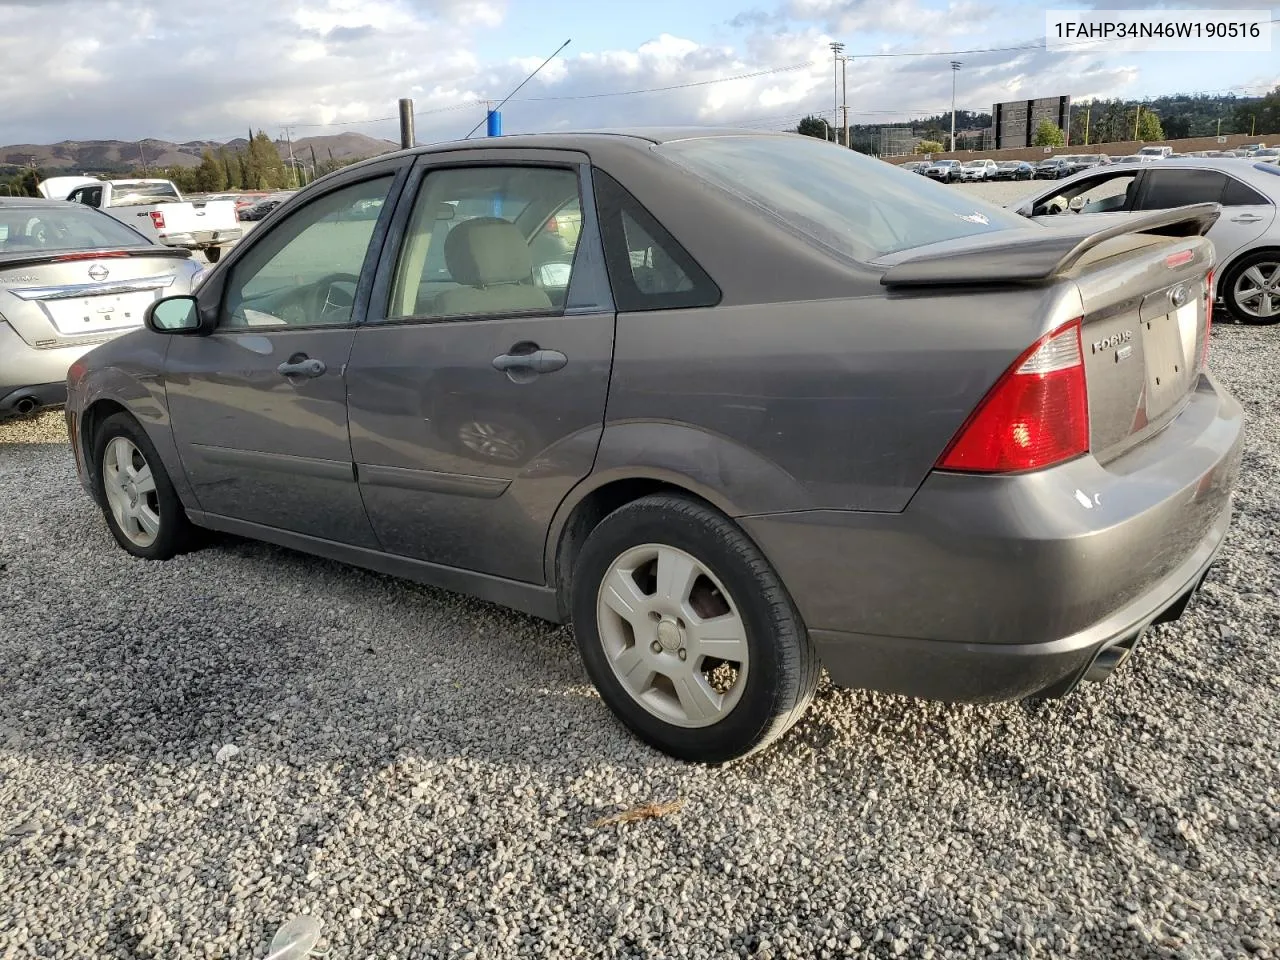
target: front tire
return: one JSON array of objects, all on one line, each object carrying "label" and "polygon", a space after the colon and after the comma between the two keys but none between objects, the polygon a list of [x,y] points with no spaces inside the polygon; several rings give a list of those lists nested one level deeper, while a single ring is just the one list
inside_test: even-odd
[{"label": "front tire", "polygon": [[134,556],[151,560],[166,560],[195,546],[196,535],[155,448],[141,426],[129,414],[117,413],[103,421],[94,437],[95,479],[98,495],[108,526],[119,545]]},{"label": "front tire", "polygon": [[785,589],[759,550],[729,519],[699,501],[679,495],[653,495],[625,505],[604,519],[590,534],[575,565],[572,583],[573,627],[586,669],[603,700],[632,732],[657,749],[683,760],[720,764],[758,751],[785,733],[806,711],[819,680],[820,664],[806,630]]},{"label": "front tire", "polygon": [[1271,325],[1280,322],[1280,251],[1261,251],[1243,257],[1224,274],[1219,290],[1227,310],[1237,322],[1253,325]]}]

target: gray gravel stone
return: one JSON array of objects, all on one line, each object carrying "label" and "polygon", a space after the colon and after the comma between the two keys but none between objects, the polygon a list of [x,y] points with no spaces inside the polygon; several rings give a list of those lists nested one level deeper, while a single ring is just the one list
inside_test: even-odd
[{"label": "gray gravel stone", "polygon": [[[258,544],[226,539],[164,565],[137,562],[118,549],[76,482],[59,414],[0,427],[0,957],[262,958],[277,927],[293,915],[315,916],[331,958],[588,957],[1236,957],[1280,952],[1280,584],[1277,580],[1280,452],[1280,330],[1218,325],[1211,362],[1248,410],[1250,432],[1233,530],[1221,561],[1184,621],[1155,630],[1112,680],[1050,705],[952,706],[822,687],[810,715],[773,751],[718,771],[680,764],[647,750],[613,722],[586,680],[568,632],[493,607]],[[683,809],[664,819],[593,830],[593,821],[627,807],[679,798]],[[226,763],[214,758],[229,743],[241,751]]]}]

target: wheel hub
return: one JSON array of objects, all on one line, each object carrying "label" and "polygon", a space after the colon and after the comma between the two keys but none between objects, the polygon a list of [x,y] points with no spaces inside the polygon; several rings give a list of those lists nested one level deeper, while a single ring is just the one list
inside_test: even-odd
[{"label": "wheel hub", "polygon": [[682,636],[683,632],[677,622],[670,618],[664,618],[657,624],[657,639],[663,650],[669,653],[682,648]]}]

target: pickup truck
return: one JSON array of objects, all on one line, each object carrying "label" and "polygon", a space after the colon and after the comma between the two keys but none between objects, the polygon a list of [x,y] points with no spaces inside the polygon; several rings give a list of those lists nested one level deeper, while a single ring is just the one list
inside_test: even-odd
[{"label": "pickup truck", "polygon": [[221,257],[222,247],[238,241],[243,234],[233,200],[185,201],[172,181],[157,179],[87,181],[64,196],[67,200],[97,208],[167,246],[202,251],[209,263],[216,263]]}]

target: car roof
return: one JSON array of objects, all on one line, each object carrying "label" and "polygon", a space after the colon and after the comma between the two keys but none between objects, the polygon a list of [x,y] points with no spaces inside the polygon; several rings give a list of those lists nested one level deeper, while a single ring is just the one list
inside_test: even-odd
[{"label": "car roof", "polygon": [[11,209],[22,209],[26,208],[35,209],[46,209],[52,207],[63,206],[69,203],[65,200],[59,200],[44,198],[16,197],[0,196],[0,208]]}]

